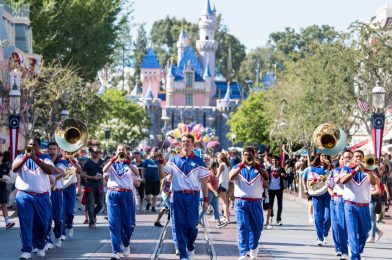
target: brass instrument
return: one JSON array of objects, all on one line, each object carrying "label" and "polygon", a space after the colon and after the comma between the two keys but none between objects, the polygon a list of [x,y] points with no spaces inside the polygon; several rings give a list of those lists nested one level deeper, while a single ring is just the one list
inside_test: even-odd
[{"label": "brass instrument", "polygon": [[87,128],[84,123],[76,119],[70,118],[62,121],[58,124],[55,133],[55,139],[60,148],[70,153],[75,152],[82,148],[87,143],[88,133]]},{"label": "brass instrument", "polygon": [[[319,126],[314,130],[313,135],[313,141],[316,147],[319,149],[320,153],[327,155],[333,155],[337,154],[343,150],[346,146],[347,136],[345,132],[341,128],[334,124],[330,123],[324,123]],[[311,196],[320,196],[327,192],[328,188],[327,181],[330,175],[329,169],[328,171],[324,176],[320,176],[320,178],[316,181],[309,179],[307,181],[308,194]],[[325,163],[329,166],[330,162]]]},{"label": "brass instrument", "polygon": [[365,169],[370,170],[375,170],[377,167],[377,160],[375,155],[373,154],[369,154],[365,156],[362,163]]},{"label": "brass instrument", "polygon": [[121,161],[125,161],[127,159],[127,155],[124,153],[122,152],[118,154],[118,160]]},{"label": "brass instrument", "polygon": [[315,182],[311,179],[308,179],[307,182],[308,194],[311,196],[320,196],[324,194],[328,191],[328,188],[327,181],[330,175],[330,174],[329,170],[328,173],[322,176],[316,181]]},{"label": "brass instrument", "polygon": [[315,145],[320,151],[320,153],[328,155],[333,155],[337,154],[343,150],[346,146],[347,136],[345,132],[341,128],[334,124],[330,123],[326,123],[319,126],[314,130],[313,135],[313,141]]},{"label": "brass instrument", "polygon": [[66,169],[65,174],[63,178],[64,178],[64,188],[69,186],[69,185],[77,182],[77,175],[76,177],[77,172],[76,167],[70,161],[70,163]]},{"label": "brass instrument", "polygon": [[78,153],[78,150],[85,146],[87,142],[88,134],[87,128],[84,123],[76,119],[71,118],[61,121],[57,126],[55,132],[55,139],[59,147],[66,152],[66,156],[69,161],[68,167],[66,169],[64,179],[64,188],[76,182],[77,180],[76,174],[77,170],[75,165],[73,165],[72,159],[74,155]]},{"label": "brass instrument", "polygon": [[31,156],[33,151],[33,148],[29,146],[28,145],[25,149],[25,155],[27,156]]}]

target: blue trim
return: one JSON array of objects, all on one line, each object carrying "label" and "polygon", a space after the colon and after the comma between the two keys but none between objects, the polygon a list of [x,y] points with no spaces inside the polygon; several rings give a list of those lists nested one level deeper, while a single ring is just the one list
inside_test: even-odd
[{"label": "blue trim", "polygon": [[140,67],[142,69],[157,69],[161,68],[158,60],[152,48],[149,48],[144,58]]}]

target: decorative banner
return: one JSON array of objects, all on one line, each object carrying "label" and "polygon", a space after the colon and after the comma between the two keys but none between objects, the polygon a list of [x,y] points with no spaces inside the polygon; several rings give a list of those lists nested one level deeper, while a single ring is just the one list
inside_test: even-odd
[{"label": "decorative banner", "polygon": [[9,115],[9,124],[10,136],[11,160],[13,160],[15,159],[17,155],[18,141],[19,130],[20,122],[20,116],[18,115]]},{"label": "decorative banner", "polygon": [[380,114],[372,113],[372,137],[374,149],[374,153],[375,153],[377,159],[380,159],[382,147],[383,138],[384,126],[385,118],[385,114]]},{"label": "decorative banner", "polygon": [[283,149],[283,145],[281,143],[280,148],[280,157],[281,167],[284,168],[286,159],[285,157],[286,157],[285,153]]}]

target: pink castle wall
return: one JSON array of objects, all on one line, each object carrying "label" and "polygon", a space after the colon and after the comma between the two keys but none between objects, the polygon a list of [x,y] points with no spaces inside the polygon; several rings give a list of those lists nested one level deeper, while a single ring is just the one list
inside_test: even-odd
[{"label": "pink castle wall", "polygon": [[192,105],[197,106],[204,106],[205,104],[205,99],[204,94],[194,94],[194,100],[193,98],[194,104]]},{"label": "pink castle wall", "polygon": [[184,106],[185,104],[185,94],[173,94],[173,105],[176,106]]}]

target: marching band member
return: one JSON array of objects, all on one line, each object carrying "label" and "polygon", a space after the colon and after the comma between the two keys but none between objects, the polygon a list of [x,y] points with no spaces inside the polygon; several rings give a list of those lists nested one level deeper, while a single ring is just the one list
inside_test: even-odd
[{"label": "marching band member", "polygon": [[330,193],[332,197],[331,202],[331,210],[330,208],[331,215],[332,231],[336,254],[342,260],[347,259],[348,251],[347,234],[347,230],[345,222],[344,212],[343,185],[340,181],[340,175],[346,171],[348,167],[347,165],[351,162],[352,156],[352,151],[348,150],[339,156],[339,167],[336,167],[331,173],[328,184]]},{"label": "marching band member", "polygon": [[255,162],[255,149],[248,147],[244,149],[242,157],[242,162],[233,167],[229,175],[231,180],[234,184],[235,207],[238,229],[238,245],[240,257],[239,259],[247,259],[247,252],[250,252],[250,259],[256,259],[258,254],[258,243],[263,227],[262,198],[264,186],[268,188],[268,173],[257,164]]},{"label": "marching band member", "polygon": [[372,171],[366,170],[363,165],[362,162],[364,158],[364,153],[360,150],[355,150],[353,156],[354,163],[349,171],[346,171],[344,175],[340,177],[340,180],[344,185],[343,197],[345,201],[344,209],[350,247],[351,259],[361,259],[360,254],[363,252],[371,225],[369,206],[369,203],[371,198],[370,191],[371,193],[370,185],[375,185],[377,182],[377,178]]},{"label": "marching band member", "polygon": [[[317,245],[322,246],[326,244],[329,230],[331,226],[330,211],[330,201],[331,197],[328,192],[326,192],[317,196],[313,196],[312,200],[314,207],[314,212],[315,224],[317,236]],[[323,179],[325,175],[329,173],[331,166],[331,161],[329,156],[322,154],[320,156],[316,156],[311,165],[308,180],[308,182],[310,178],[310,186]]]},{"label": "marching band member", "polygon": [[67,160],[63,160],[62,163],[65,164],[66,170],[67,171],[75,172],[72,176],[67,176],[68,178],[64,185],[63,194],[63,224],[61,240],[65,240],[67,235],[70,238],[72,238],[74,234],[73,225],[73,221],[75,213],[76,190],[77,188],[78,178],[82,172],[82,170],[77,160],[73,157],[71,153],[67,152],[63,152],[63,157]]},{"label": "marching band member", "polygon": [[19,259],[30,259],[33,243],[37,246],[38,250],[37,254],[42,257],[45,256],[45,242],[50,218],[51,205],[49,196],[50,186],[49,176],[53,171],[53,163],[48,155],[40,153],[40,139],[31,139],[28,143],[25,153],[17,156],[12,165],[12,169],[17,175],[15,186],[18,191],[16,198],[22,243],[22,253]]},{"label": "marching band member", "polygon": [[[202,158],[195,155],[193,151],[194,145],[194,137],[190,134],[184,134],[181,138],[181,154],[173,156],[164,167],[164,171],[166,175],[171,175],[172,185],[172,197],[173,201],[171,206],[172,220],[175,224],[175,229],[179,252],[181,259],[194,260],[194,243],[196,239],[198,231],[197,227],[198,223],[198,215],[200,188],[202,191],[204,200],[203,205],[203,210],[206,211],[208,207],[208,190],[206,181],[209,173]],[[162,157],[159,162],[161,166],[164,162]]]},{"label": "marching band member", "polygon": [[[54,164],[54,170],[53,175],[55,180],[50,197],[52,205],[52,219],[55,225],[53,230],[55,238],[54,246],[61,247],[61,240],[63,220],[63,192],[64,182],[63,178],[66,168],[64,160],[58,157],[59,153],[59,148],[57,142],[50,142],[48,145],[48,153],[52,160]],[[52,248],[53,244],[51,238],[51,231],[52,221],[50,221],[48,229],[47,242],[47,248]]]},{"label": "marching band member", "polygon": [[124,246],[123,250],[123,254],[126,258],[130,253],[130,239],[135,227],[135,198],[133,193],[134,187],[138,187],[140,184],[140,179],[133,177],[138,175],[138,169],[128,161],[126,148],[124,144],[118,145],[116,154],[103,168],[104,177],[107,179],[107,183],[108,191],[106,195],[107,209],[113,254],[111,259],[120,259],[119,255],[121,244]]}]

